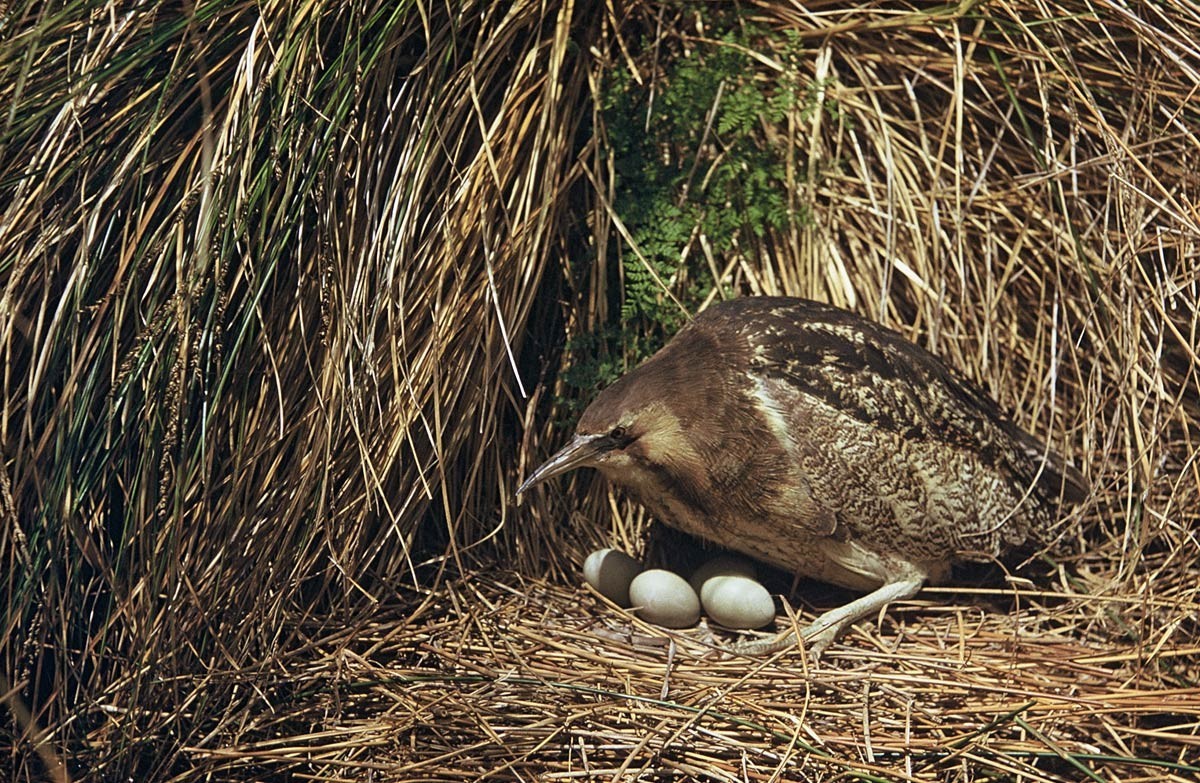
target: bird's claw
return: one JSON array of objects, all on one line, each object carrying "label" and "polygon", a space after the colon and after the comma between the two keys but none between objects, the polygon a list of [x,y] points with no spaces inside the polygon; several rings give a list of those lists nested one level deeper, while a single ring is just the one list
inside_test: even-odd
[{"label": "bird's claw", "polygon": [[811,661],[815,663],[831,643],[838,638],[843,630],[843,623],[823,623],[819,620],[799,631],[790,630],[770,638],[741,641],[722,646],[725,650],[739,655],[754,656],[770,655],[794,646],[801,641]]},{"label": "bird's claw", "polygon": [[799,632],[799,636],[804,642],[805,649],[812,662],[816,663],[825,650],[843,631],[841,624],[823,625],[816,622]]}]

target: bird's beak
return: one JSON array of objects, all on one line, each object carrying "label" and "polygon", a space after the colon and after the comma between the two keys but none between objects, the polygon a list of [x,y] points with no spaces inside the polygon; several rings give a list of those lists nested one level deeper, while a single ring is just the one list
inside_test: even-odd
[{"label": "bird's beak", "polygon": [[572,441],[557,452],[531,474],[515,492],[519,496],[534,486],[548,479],[577,468],[593,464],[596,457],[604,451],[605,435],[575,435]]}]

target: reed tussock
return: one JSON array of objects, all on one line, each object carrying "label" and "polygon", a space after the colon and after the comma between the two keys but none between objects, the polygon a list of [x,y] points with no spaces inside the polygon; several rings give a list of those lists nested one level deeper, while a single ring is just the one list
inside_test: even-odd
[{"label": "reed tussock", "polygon": [[[0,494],[2,770],[11,780],[113,780],[1190,780],[1200,774],[1200,355],[1200,13],[1187,3],[966,2],[956,5],[466,2],[451,4],[10,3],[0,8],[0,348],[3,352]],[[593,476],[581,473],[516,505],[516,481],[555,447],[594,388],[640,359],[685,316],[722,296],[781,293],[823,299],[871,316],[940,354],[1087,473],[1095,491],[1035,554],[921,595],[856,628],[814,665],[797,650],[753,660],[715,651],[721,632],[650,627],[578,586],[578,563],[599,544],[642,551],[651,520]],[[779,582],[798,623],[837,602],[827,587]]]}]

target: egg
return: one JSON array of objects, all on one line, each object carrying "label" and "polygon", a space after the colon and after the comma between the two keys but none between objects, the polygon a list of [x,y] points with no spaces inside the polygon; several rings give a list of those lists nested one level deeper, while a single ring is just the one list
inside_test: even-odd
[{"label": "egg", "polygon": [[621,607],[630,607],[630,584],[643,569],[641,563],[627,554],[615,549],[607,548],[592,552],[585,560],[583,566],[583,574],[585,581],[603,595]]},{"label": "egg", "polygon": [[776,615],[774,600],[764,586],[754,579],[740,575],[722,575],[706,579],[701,592],[701,602],[709,618],[721,626],[732,629],[750,629],[759,628],[773,621]]},{"label": "egg", "polygon": [[668,628],[683,628],[697,623],[700,612],[700,602],[696,593],[685,579],[674,573],[660,569],[649,569],[635,577],[629,589],[629,597],[639,616],[649,622]]},{"label": "egg", "polygon": [[752,562],[744,558],[732,555],[720,555],[706,562],[695,571],[688,581],[698,595],[702,593],[703,585],[707,580],[715,576],[732,575],[744,576],[752,579],[756,578],[756,568]]}]

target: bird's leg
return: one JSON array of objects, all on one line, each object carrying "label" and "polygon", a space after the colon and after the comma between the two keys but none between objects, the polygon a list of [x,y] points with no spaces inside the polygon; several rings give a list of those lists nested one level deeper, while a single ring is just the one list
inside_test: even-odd
[{"label": "bird's leg", "polygon": [[[866,616],[874,614],[891,602],[912,597],[919,591],[925,580],[924,574],[886,583],[874,591],[840,607],[825,612],[810,625],[799,632],[809,653],[814,659],[851,624]],[[789,631],[770,639],[743,642],[729,647],[732,652],[748,655],[761,655],[772,654],[797,643],[797,631]]]}]

